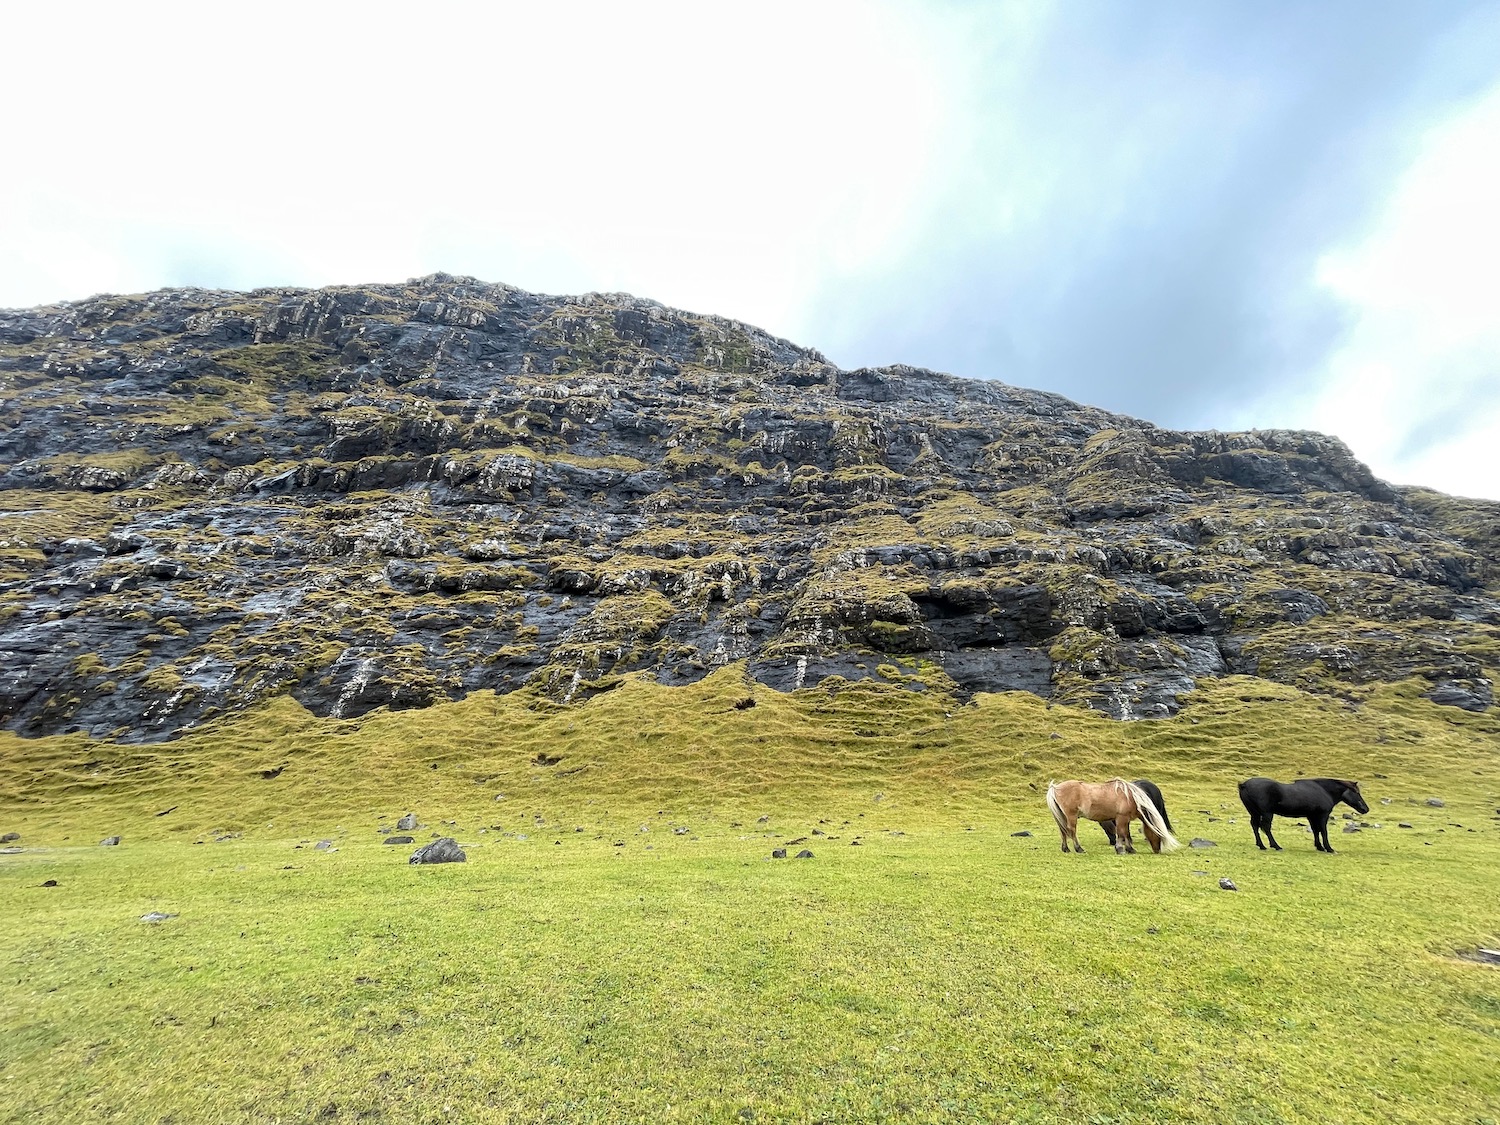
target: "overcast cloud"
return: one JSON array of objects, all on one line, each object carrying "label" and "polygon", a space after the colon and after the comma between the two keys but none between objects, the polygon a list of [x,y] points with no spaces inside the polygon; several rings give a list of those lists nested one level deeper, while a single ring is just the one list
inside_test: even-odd
[{"label": "overcast cloud", "polygon": [[12,127],[0,166],[0,304],[16,305],[181,284],[229,287],[395,280],[439,269],[551,292],[625,290],[683,307],[733,316],[823,350],[842,365],[905,362],[1047,389],[1168,425],[1196,428],[1313,427],[1339,434],[1385,478],[1500,499],[1500,117],[1500,3],[1268,2],[770,3],[455,4],[28,4],[7,22],[0,94]]}]

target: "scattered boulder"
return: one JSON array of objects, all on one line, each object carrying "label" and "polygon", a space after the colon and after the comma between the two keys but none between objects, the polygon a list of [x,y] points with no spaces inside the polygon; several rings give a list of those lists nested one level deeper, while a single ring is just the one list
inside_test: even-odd
[{"label": "scattered boulder", "polygon": [[410,844],[414,842],[414,837],[407,835],[390,835],[382,842],[387,845],[399,845]]},{"label": "scattered boulder", "polygon": [[1211,848],[1217,846],[1216,842],[1211,840],[1195,837],[1189,842],[1189,847],[1194,848]]},{"label": "scattered boulder", "polygon": [[333,849],[333,842],[330,840],[319,840],[314,846],[315,850],[324,851],[328,851]]},{"label": "scattered boulder", "polygon": [[796,854],[795,858],[804,859],[814,858],[814,853],[808,849],[802,849]]},{"label": "scattered boulder", "polygon": [[410,831],[417,828],[417,818],[414,813],[408,812],[399,819],[396,825],[396,829],[402,831]]},{"label": "scattered boulder", "polygon": [[420,848],[409,857],[409,864],[466,863],[466,854],[452,837],[444,837]]},{"label": "scattered boulder", "polygon": [[1428,798],[1425,802],[1427,806],[1435,808],[1445,808],[1445,803],[1442,799],[1436,798]]},{"label": "scattered boulder", "polygon": [[0,844],[9,843],[20,840],[20,834],[16,832],[8,832],[0,835]]},{"label": "scattered boulder", "polygon": [[1342,830],[1345,834],[1357,833],[1361,831],[1361,829],[1358,825],[1352,824],[1345,824]]},{"label": "scattered boulder", "polygon": [[1238,891],[1237,885],[1230,879],[1226,877],[1221,877],[1219,881],[1220,888],[1227,891]]},{"label": "scattered boulder", "polygon": [[57,880],[53,879],[47,879],[39,887],[46,888],[50,888],[58,886]]},{"label": "scattered boulder", "polygon": [[101,839],[99,846],[118,846],[121,842],[121,836],[115,835]]},{"label": "scattered boulder", "polygon": [[179,916],[175,913],[166,913],[155,911],[140,916],[140,921],[150,923],[159,923]]},{"label": "scattered boulder", "polygon": [[1405,829],[1411,829],[1415,826],[1408,822],[1398,822],[1398,827]]},{"label": "scattered boulder", "polygon": [[1020,837],[1024,838],[1031,837],[1032,833],[1028,830],[1023,830],[1009,834],[1013,837]]},{"label": "scattered boulder", "polygon": [[772,858],[777,859],[783,859],[787,857],[787,852],[786,848],[775,848],[771,854]]},{"label": "scattered boulder", "polygon": [[150,540],[145,536],[137,532],[118,530],[112,531],[105,536],[103,543],[103,548],[108,555],[117,555],[131,553],[150,546]]}]

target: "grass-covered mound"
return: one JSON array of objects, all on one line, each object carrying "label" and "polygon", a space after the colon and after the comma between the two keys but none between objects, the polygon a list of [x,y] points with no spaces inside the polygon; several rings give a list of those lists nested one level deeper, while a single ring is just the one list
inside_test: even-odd
[{"label": "grass-covered mound", "polygon": [[[1382,688],[1358,708],[1254,680],[1216,681],[1171,721],[1120,724],[1023,695],[987,696],[965,708],[924,693],[865,686],[776,695],[729,668],[688,689],[630,681],[578,708],[517,694],[345,722],[316,719],[286,702],[168,743],[131,747],[73,737],[0,741],[0,831],[20,831],[22,852],[1,857],[0,1121],[698,1121],[1479,1121],[1500,1116],[1500,971],[1453,957],[1456,950],[1499,945],[1500,721],[1425,702],[1418,686]],[[1218,847],[1117,858],[1088,826],[1086,856],[1063,856],[1040,796],[1049,778],[1121,774],[1158,780],[1181,838],[1212,838]],[[1371,828],[1332,835],[1338,856],[1316,854],[1306,833],[1283,826],[1284,853],[1257,853],[1233,785],[1255,774],[1349,776],[1365,783]],[[466,865],[419,869],[377,832],[407,810],[469,851]],[[813,859],[769,859],[783,845]]]}]

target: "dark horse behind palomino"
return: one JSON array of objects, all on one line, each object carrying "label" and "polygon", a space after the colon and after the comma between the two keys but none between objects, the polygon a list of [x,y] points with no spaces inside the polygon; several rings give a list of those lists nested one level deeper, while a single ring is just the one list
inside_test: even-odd
[{"label": "dark horse behind palomino", "polygon": [[1257,847],[1265,850],[1260,834],[1263,830],[1272,849],[1281,850],[1270,830],[1274,815],[1307,818],[1312,829],[1316,848],[1327,853],[1334,853],[1328,838],[1327,825],[1333,808],[1342,800],[1362,815],[1370,811],[1356,782],[1329,778],[1301,779],[1286,784],[1261,776],[1241,782],[1238,788],[1241,800],[1250,816]]},{"label": "dark horse behind palomino", "polygon": [[1141,820],[1147,840],[1155,853],[1179,846],[1163,816],[1158,813],[1149,796],[1138,786],[1121,778],[1115,778],[1105,783],[1092,783],[1073,780],[1050,783],[1045,799],[1062,835],[1062,851],[1068,853],[1070,838],[1075,850],[1081,854],[1084,850],[1077,837],[1077,821],[1081,818],[1098,822],[1113,821],[1116,832],[1112,839],[1117,854],[1134,853],[1129,826],[1131,820]]},{"label": "dark horse behind palomino", "polygon": [[[1151,781],[1147,779],[1136,779],[1133,784],[1142,790],[1147,796],[1169,831],[1173,828],[1166,810],[1163,796],[1160,789]],[[1099,822],[1109,840],[1112,847],[1116,841],[1116,833],[1114,822],[1109,820]]]}]

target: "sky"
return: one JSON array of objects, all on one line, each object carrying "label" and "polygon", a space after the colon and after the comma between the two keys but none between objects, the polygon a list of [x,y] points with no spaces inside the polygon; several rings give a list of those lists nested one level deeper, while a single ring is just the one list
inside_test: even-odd
[{"label": "sky", "polygon": [[1177,429],[1313,428],[1338,435],[1385,480],[1500,500],[1500,168],[1500,0],[1238,0],[810,0],[384,4],[265,1],[254,6],[17,0],[0,43],[0,100],[10,123],[0,159],[0,307],[184,285],[230,288],[396,281],[440,270],[550,293],[620,291],[756,324],[849,366],[903,363],[1048,390]]}]

